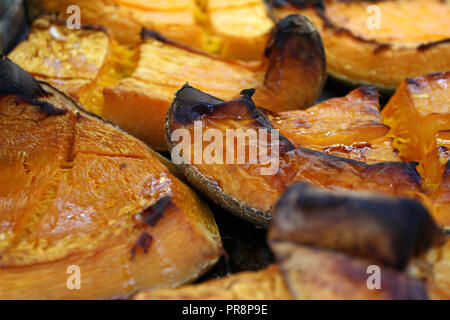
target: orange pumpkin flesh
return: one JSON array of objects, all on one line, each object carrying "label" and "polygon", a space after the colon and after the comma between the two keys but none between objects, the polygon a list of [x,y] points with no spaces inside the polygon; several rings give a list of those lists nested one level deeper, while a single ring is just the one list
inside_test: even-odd
[{"label": "orange pumpkin flesh", "polygon": [[80,0],[49,0],[39,1],[31,0],[31,8],[37,11],[59,11],[65,19],[71,16],[65,12],[69,5],[78,5],[82,13],[83,23],[104,25],[112,32],[119,42],[126,44],[136,44],[140,41],[139,34],[142,27],[157,31],[169,38],[199,49],[220,55],[229,59],[252,60],[258,60],[263,53],[270,31],[274,24],[267,12],[265,4],[262,0],[225,1],[205,0],[148,1],[132,0],[112,0],[102,1]]},{"label": "orange pumpkin flesh", "polygon": [[259,65],[245,64],[229,60],[225,60],[190,49],[166,39],[155,33],[143,31],[144,41],[140,48],[140,57],[138,65],[132,76],[121,80],[115,85],[104,89],[105,101],[103,113],[106,118],[136,136],[156,149],[166,149],[163,121],[176,90],[188,81],[206,92],[224,99],[232,99],[245,87],[256,87],[255,99],[256,104],[275,111],[279,111],[302,108],[312,105],[322,89],[325,81],[325,66],[323,50],[320,40],[313,26],[304,18],[297,16],[291,16],[279,22],[274,30],[266,51],[267,55]]},{"label": "orange pumpkin flesh", "polygon": [[230,300],[287,300],[292,298],[290,293],[284,283],[280,272],[276,265],[270,265],[269,267],[255,272],[247,271],[222,278],[208,281],[200,284],[190,285],[185,286],[175,289],[160,289],[144,291],[135,296],[134,299],[139,300]]},{"label": "orange pumpkin flesh", "polygon": [[[0,71],[2,86],[0,103],[0,299],[34,299],[107,298],[128,296],[143,288],[154,287],[171,287],[193,280],[204,272],[219,259],[221,243],[217,227],[209,210],[187,186],[174,177],[156,154],[141,142],[80,108],[75,102],[46,83],[39,83],[10,61],[2,58]],[[69,275],[68,266],[79,266],[81,273],[81,290],[69,290],[66,286]]]},{"label": "orange pumpkin flesh", "polygon": [[401,157],[406,161],[420,161],[419,171],[423,176],[425,185],[432,187],[438,186],[441,179],[444,166],[439,159],[436,141],[436,135],[440,131],[450,129],[450,72],[446,72],[418,77],[413,79],[406,79],[399,87],[394,95],[383,110],[383,115],[385,119],[385,123],[391,127],[390,135],[394,137],[394,145],[399,149]]},{"label": "orange pumpkin flesh", "polygon": [[372,87],[363,87],[350,92],[347,96],[340,98],[333,98],[305,110],[287,111],[276,114],[268,112],[268,118],[275,128],[298,147],[302,146],[308,148],[368,163],[392,161],[400,161],[399,157],[392,145],[392,138],[387,137],[390,128],[384,124],[380,111],[377,91]]},{"label": "orange pumpkin flesh", "polygon": [[[270,176],[262,174],[261,168],[269,169],[265,158],[252,159],[257,163],[251,163],[249,158],[250,144],[242,141],[246,156],[242,164],[238,164],[237,153],[225,165],[226,149],[223,150],[222,164],[194,161],[194,121],[200,121],[202,125],[202,133],[211,128],[219,130],[225,138],[227,129],[254,129],[259,136],[259,129],[268,130],[273,129],[271,123],[255,106],[247,91],[242,97],[226,102],[213,97],[186,85],[178,91],[166,118],[166,131],[170,150],[179,144],[171,138],[175,129],[184,129],[190,132],[191,138],[188,145],[191,150],[191,158],[183,152],[184,163],[179,164],[187,179],[195,186],[210,198],[231,211],[257,224],[266,225],[270,220],[272,207],[287,187],[297,181],[306,181],[318,186],[330,189],[359,190],[369,190],[387,194],[414,197],[421,197],[420,177],[412,166],[401,162],[381,162],[370,164],[320,152],[302,147],[296,148],[284,137],[275,132],[280,142],[279,157],[268,147],[268,159],[273,158],[278,164],[278,171]],[[200,156],[208,155],[208,143],[203,143]],[[222,147],[226,148],[226,141],[222,141]]]},{"label": "orange pumpkin flesh", "polygon": [[[450,13],[450,5],[447,1],[435,0],[359,1],[347,1],[329,0],[319,1],[310,0],[301,2],[301,6],[286,4],[275,7],[275,14],[279,19],[293,13],[304,14],[311,20],[321,33],[326,51],[328,72],[336,78],[352,84],[373,84],[382,89],[392,91],[407,77],[413,77],[450,69],[450,23],[448,17]],[[298,1],[286,1],[299,4]]]}]

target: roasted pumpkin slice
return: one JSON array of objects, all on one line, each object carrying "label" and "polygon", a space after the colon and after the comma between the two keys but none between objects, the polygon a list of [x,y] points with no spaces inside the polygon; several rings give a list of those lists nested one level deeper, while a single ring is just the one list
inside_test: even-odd
[{"label": "roasted pumpkin slice", "polygon": [[217,203],[235,213],[259,225],[266,226],[271,219],[271,212],[274,205],[284,191],[292,184],[298,181],[306,181],[318,186],[329,189],[360,190],[370,190],[385,194],[417,197],[421,194],[420,177],[415,169],[415,165],[401,162],[381,162],[370,164],[301,147],[297,148],[276,130],[262,112],[256,108],[251,96],[254,90],[244,90],[242,96],[230,101],[224,101],[185,85],[176,95],[167,115],[166,124],[166,133],[173,159],[190,182]]},{"label": "roasted pumpkin slice", "polygon": [[140,57],[138,65],[132,76],[121,80],[115,85],[104,89],[105,102],[103,114],[108,119],[157,149],[165,149],[164,119],[175,92],[179,88],[187,81],[205,91],[224,99],[230,99],[238,95],[243,88],[256,87],[254,98],[256,104],[275,111],[280,111],[307,107],[313,104],[323,87],[326,75],[323,49],[319,35],[307,19],[298,15],[294,15],[281,20],[274,30],[266,51],[266,57],[257,65],[239,63],[235,61],[225,60],[190,49],[166,39],[151,31],[143,31],[144,40],[140,48]]},{"label": "roasted pumpkin slice", "polygon": [[161,161],[158,155],[141,142],[115,127],[85,111],[70,98],[47,83],[38,82],[22,69],[6,58],[0,58],[0,299],[110,298],[129,295],[145,287],[173,287],[197,278],[218,260],[221,250],[221,242],[217,227],[207,206],[199,200],[193,191],[177,179]]},{"label": "roasted pumpkin slice", "polygon": [[438,0],[354,1],[345,1],[331,0],[317,1],[313,0],[299,1],[276,1],[275,12],[278,18],[294,13],[304,14],[314,23],[321,33],[326,51],[328,70],[329,74],[341,80],[355,84],[368,83],[376,85],[380,88],[393,91],[406,77],[414,77],[434,72],[447,71],[450,67],[450,2]]},{"label": "roasted pumpkin slice", "polygon": [[84,25],[80,30],[71,30],[67,28],[66,22],[48,14],[35,20],[27,39],[19,44],[10,54],[9,58],[37,78],[46,81],[69,94],[73,97],[88,110],[101,115],[103,107],[103,88],[116,83],[120,79],[130,75],[134,69],[137,62],[137,50],[130,47],[119,45],[115,40],[104,28]]},{"label": "roasted pumpkin slice", "polygon": [[[276,214],[268,236],[269,242],[286,283],[294,298],[299,299],[423,299],[428,296],[426,288],[420,281],[410,277],[404,269],[411,258],[443,244],[445,236],[422,205],[415,200],[382,196],[376,194],[347,192],[331,192],[314,188],[304,183],[299,183],[288,189],[276,206]],[[376,281],[369,278],[376,271],[382,279],[382,285],[375,290],[369,288],[377,285]]]},{"label": "roasted pumpkin slice", "polygon": [[142,27],[157,31],[170,38],[196,48],[221,55],[226,58],[245,60],[258,60],[263,53],[271,29],[275,24],[269,16],[264,0],[219,1],[213,0],[160,0],[156,1],[130,0],[109,0],[105,1],[93,0],[47,0],[41,1],[31,0],[31,7],[36,11],[45,10],[60,11],[65,19],[71,16],[73,12],[66,13],[68,6],[73,5],[78,5],[82,14],[83,23],[96,24],[101,24],[110,29],[119,41],[126,44],[134,44],[139,43],[139,33]]},{"label": "roasted pumpkin slice", "polygon": [[184,286],[176,289],[159,289],[144,291],[135,296],[134,299],[139,300],[230,300],[287,300],[292,298],[276,265],[271,265],[264,269],[259,271],[251,271],[243,272],[222,278],[208,281],[200,284]]},{"label": "roasted pumpkin slice", "polygon": [[305,110],[288,111],[279,113],[267,113],[268,118],[275,128],[296,146],[308,148],[368,163],[392,161],[400,161],[398,154],[392,144],[392,138],[388,137],[389,127],[384,124],[380,111],[377,90],[373,87],[363,87],[350,92],[346,97],[330,99]]},{"label": "roasted pumpkin slice", "polygon": [[[450,72],[444,72],[417,77],[413,79],[406,79],[399,87],[384,109],[383,114],[386,124],[391,127],[390,135],[394,137],[394,145],[400,152],[400,156],[406,161],[421,161],[418,169],[423,177],[425,186],[437,187],[440,182],[446,161],[441,161],[439,156],[440,150],[444,152],[445,144],[440,148],[437,144],[436,135],[441,131],[450,130]],[[440,135],[446,135],[443,131]]]}]

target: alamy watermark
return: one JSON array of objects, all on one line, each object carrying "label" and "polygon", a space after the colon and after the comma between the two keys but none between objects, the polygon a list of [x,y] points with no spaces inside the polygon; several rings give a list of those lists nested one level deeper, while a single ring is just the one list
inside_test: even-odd
[{"label": "alamy watermark", "polygon": [[[203,131],[203,121],[194,121],[193,137],[188,129],[180,128],[173,131],[171,137],[171,141],[176,144],[171,151],[172,161],[176,164],[186,163],[191,164],[239,164],[260,165],[260,175],[273,175],[277,173],[279,168],[279,133],[274,129],[270,130],[263,128],[258,130],[252,129],[226,129],[225,135],[221,130],[210,128]],[[205,142],[207,145],[203,148]]]}]

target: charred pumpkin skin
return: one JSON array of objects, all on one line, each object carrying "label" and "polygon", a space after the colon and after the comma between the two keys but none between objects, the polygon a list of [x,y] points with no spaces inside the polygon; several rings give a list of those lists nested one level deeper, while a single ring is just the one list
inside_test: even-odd
[{"label": "charred pumpkin skin", "polygon": [[[426,299],[428,295],[425,287],[420,281],[410,278],[402,271],[411,258],[443,243],[445,237],[426,210],[417,202],[411,199],[391,198],[369,193],[331,192],[317,189],[300,182],[288,189],[276,206],[276,214],[268,235],[269,242],[285,280],[294,298],[299,299]],[[383,284],[381,290],[371,290],[367,288],[367,267],[373,264],[381,266],[383,274]]]},{"label": "charred pumpkin skin", "polygon": [[425,185],[434,188],[439,185],[445,164],[440,162],[436,135],[441,131],[450,130],[450,72],[443,72],[404,80],[384,109],[383,114],[386,124],[392,128],[390,134],[394,139],[394,146],[399,149],[401,158],[407,161],[420,161],[418,169],[424,179]]},{"label": "charred pumpkin skin", "polygon": [[[259,158],[255,164],[250,164],[247,155],[244,164],[238,164],[236,157],[233,164],[215,164],[197,163],[183,155],[184,162],[179,164],[181,171],[191,183],[218,204],[260,226],[267,226],[272,217],[271,212],[274,205],[283,192],[293,183],[299,181],[308,181],[314,185],[330,189],[361,190],[371,190],[385,194],[421,197],[420,177],[415,170],[413,165],[400,162],[384,162],[369,164],[328,154],[305,148],[296,148],[284,137],[275,132],[279,140],[278,171],[272,175],[261,175],[261,168],[268,168]],[[255,106],[247,91],[242,97],[226,102],[206,94],[189,86],[185,85],[177,94],[167,115],[166,124],[166,133],[170,151],[178,144],[170,138],[176,129],[185,129],[194,137],[194,121],[201,121],[203,133],[210,128],[218,129],[226,137],[226,129],[240,129],[269,130],[273,129],[271,123]],[[276,156],[269,147],[269,159]],[[191,139],[191,156],[194,155],[193,143]],[[249,151],[249,145],[245,144],[246,155]]]},{"label": "charred pumpkin skin", "polygon": [[378,94],[374,87],[362,87],[351,92],[346,96],[327,100],[317,105],[304,110],[289,111],[277,113],[268,112],[267,117],[276,129],[298,147],[304,147],[368,163],[401,161],[398,152],[393,148],[392,138],[387,136],[389,132],[389,127],[383,123],[383,119],[381,115]]},{"label": "charred pumpkin skin", "polygon": [[184,286],[176,289],[162,289],[150,290],[141,292],[133,298],[137,300],[228,300],[288,300],[292,299],[291,295],[282,278],[280,271],[276,265],[271,265],[266,268],[255,272],[249,271],[236,274],[222,278],[208,281],[200,284]]},{"label": "charred pumpkin skin", "polygon": [[[105,298],[129,296],[141,288],[175,286],[195,279],[215,263],[220,255],[221,242],[217,227],[209,210],[188,187],[175,178],[156,154],[141,142],[78,106],[72,99],[46,83],[37,81],[5,57],[0,62],[0,129],[0,226],[0,298],[5,299],[42,299]],[[67,267],[76,264],[81,270],[81,290],[67,290]]]},{"label": "charred pumpkin skin", "polygon": [[[339,1],[335,0],[319,1],[310,0],[301,2],[293,1],[286,1],[302,5],[297,6],[290,4],[276,5],[274,10],[278,19],[290,14],[297,13],[306,15],[319,30],[323,39],[327,57],[328,73],[333,77],[353,85],[370,84],[376,85],[380,90],[392,92],[407,77],[413,77],[434,72],[450,70],[450,25],[447,20],[450,13],[450,6],[448,2],[438,0],[390,1]],[[381,11],[380,29],[369,29],[366,24],[371,15],[367,11],[368,6],[376,4]]]},{"label": "charred pumpkin skin", "polygon": [[164,126],[164,119],[174,94],[186,81],[206,92],[226,100],[236,97],[243,88],[253,87],[257,89],[253,99],[257,105],[275,111],[279,111],[303,108],[312,105],[322,90],[326,77],[324,54],[320,37],[310,22],[305,17],[291,16],[280,21],[275,28],[268,44],[265,57],[257,64],[246,64],[236,61],[222,59],[179,44],[151,31],[143,30],[143,42],[140,48],[140,58],[137,67],[132,76],[121,80],[115,85],[104,89],[105,102],[104,109],[104,117],[118,125],[158,150],[166,149]]},{"label": "charred pumpkin skin", "polygon": [[158,1],[107,0],[100,1],[80,0],[46,0],[42,1],[30,0],[31,8],[37,11],[58,11],[67,19],[70,15],[65,12],[69,5],[78,5],[82,12],[84,23],[95,24],[101,24],[107,27],[122,44],[136,44],[140,42],[139,34],[142,27],[159,32],[169,38],[202,50],[217,54],[227,59],[258,60],[263,53],[271,29],[275,24],[269,15],[263,0],[229,1],[219,3],[213,0],[201,1],[196,0]]}]

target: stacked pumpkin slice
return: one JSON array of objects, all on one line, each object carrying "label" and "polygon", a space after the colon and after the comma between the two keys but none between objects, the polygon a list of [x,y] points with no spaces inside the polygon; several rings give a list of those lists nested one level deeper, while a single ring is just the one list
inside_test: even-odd
[{"label": "stacked pumpkin slice", "polygon": [[[314,27],[305,19],[298,16],[284,19],[277,24],[267,46],[266,55],[260,55],[260,61],[248,63],[224,59],[195,50],[167,39],[152,31],[142,30],[142,43],[136,48],[118,44],[106,30],[85,26],[82,30],[70,31],[63,22],[54,17],[43,17],[35,21],[29,36],[8,57],[36,77],[47,81],[70,94],[89,110],[113,122],[158,150],[166,150],[164,119],[175,92],[187,81],[223,99],[229,99],[239,95],[242,88],[255,87],[257,91],[255,97],[261,105],[275,111],[304,108],[312,104],[321,92],[326,78],[325,60],[320,37]],[[40,49],[45,42],[45,50]]]},{"label": "stacked pumpkin slice", "polygon": [[33,12],[48,11],[59,11],[64,19],[70,17],[72,13],[66,13],[69,6],[77,5],[82,11],[82,19],[84,24],[102,24],[110,30],[120,43],[127,44],[135,44],[140,42],[139,35],[142,27],[157,31],[169,38],[208,52],[218,54],[224,58],[247,60],[259,60],[264,51],[269,34],[274,24],[267,11],[263,0],[244,0],[234,1],[212,0],[154,0],[150,1],[136,0],[112,0],[102,1],[80,0],[72,1],[50,0],[40,1],[30,0],[30,6]]}]

